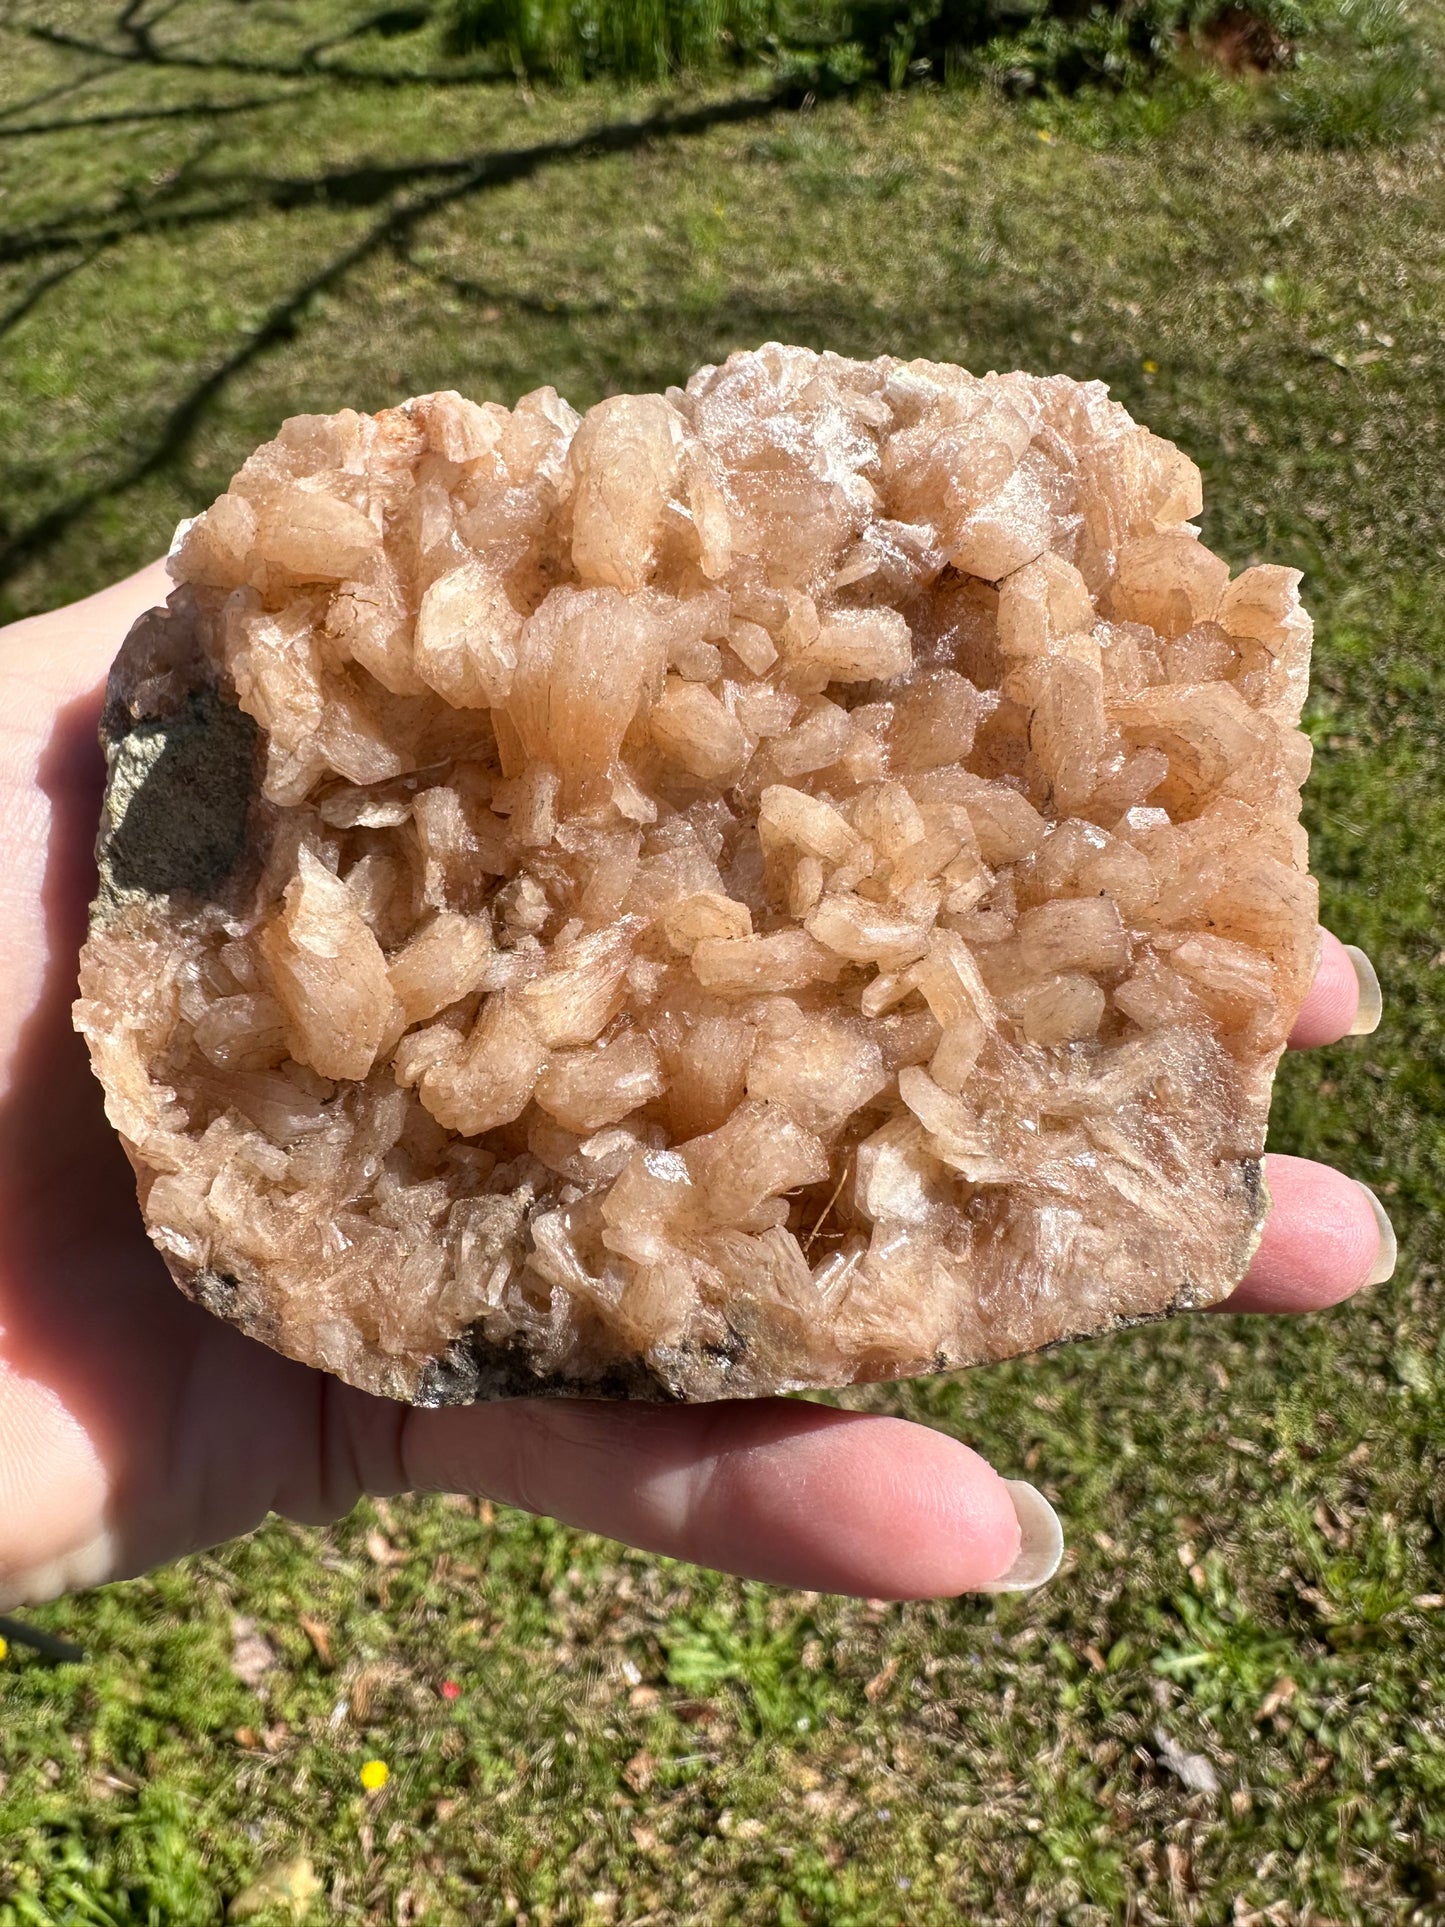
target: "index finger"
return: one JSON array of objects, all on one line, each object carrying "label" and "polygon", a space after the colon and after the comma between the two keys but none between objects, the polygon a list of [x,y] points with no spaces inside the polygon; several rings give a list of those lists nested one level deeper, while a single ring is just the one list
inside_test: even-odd
[{"label": "index finger", "polygon": [[1357,946],[1343,944],[1329,930],[1322,930],[1320,962],[1313,982],[1298,1015],[1288,1040],[1290,1048],[1307,1048],[1336,1042],[1347,1036],[1369,1034],[1377,1028],[1383,1011],[1380,982],[1368,955]]}]

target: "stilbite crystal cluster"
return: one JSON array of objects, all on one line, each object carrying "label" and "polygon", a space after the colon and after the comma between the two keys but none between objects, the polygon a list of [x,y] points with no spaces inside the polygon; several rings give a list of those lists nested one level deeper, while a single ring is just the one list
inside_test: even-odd
[{"label": "stilbite crystal cluster", "polygon": [[426,1403],[536,1389],[695,1399],[885,1378],[990,1360],[1226,1295],[1246,1267],[1264,1209],[1259,1165],[1275,1063],[1316,964],[1316,900],[1298,816],[1310,628],[1286,568],[1230,569],[1198,540],[1199,472],[1092,384],[765,346],[661,396],[614,396],[580,418],[548,388],[507,409],[438,393],[385,412],[290,420],[182,539],[169,606],[136,625],[113,672],[103,727],[110,763],[101,875],[76,1016],[137,1175],[146,1225],[183,1289],[269,1344],[371,1390]]}]

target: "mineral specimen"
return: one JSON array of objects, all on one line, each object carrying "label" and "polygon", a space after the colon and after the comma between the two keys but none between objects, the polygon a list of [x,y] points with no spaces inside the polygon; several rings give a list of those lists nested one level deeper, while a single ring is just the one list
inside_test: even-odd
[{"label": "mineral specimen", "polygon": [[580,418],[548,388],[507,409],[437,393],[384,412],[289,420],[179,542],[171,601],[132,630],[112,674],[102,725],[110,769],[97,898],[76,1015],[137,1176],[146,1225],[182,1288],[259,1339],[358,1386],[424,1404],[535,1390],[694,1400],[902,1376],[994,1359],[1225,1296],[1245,1269],[1265,1208],[1259,1168],[1273,1069],[1316,962],[1316,900],[1298,816],[1310,630],[1290,569],[1255,565],[1236,577],[1198,538],[1199,472],[1092,384],[767,346],[657,396],[613,396]]}]

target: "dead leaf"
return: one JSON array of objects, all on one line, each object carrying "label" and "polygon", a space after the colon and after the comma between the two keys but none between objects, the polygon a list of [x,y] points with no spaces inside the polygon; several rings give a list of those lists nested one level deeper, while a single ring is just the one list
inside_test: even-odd
[{"label": "dead leaf", "polygon": [[622,1778],[635,1793],[644,1793],[652,1783],[656,1768],[656,1762],[652,1755],[644,1749],[635,1754],[623,1769]]},{"label": "dead leaf", "polygon": [[1166,1862],[1171,1895],[1177,1907],[1182,1907],[1192,1884],[1192,1862],[1188,1849],[1178,1843],[1171,1841],[1166,1844]]},{"label": "dead leaf", "polygon": [[372,1714],[380,1696],[406,1678],[404,1669],[393,1663],[378,1662],[361,1668],[349,1680],[349,1715],[353,1724],[365,1724]]},{"label": "dead leaf", "polygon": [[900,1659],[895,1655],[889,1659],[878,1673],[868,1680],[864,1688],[865,1697],[870,1704],[877,1704],[886,1694],[896,1678],[900,1667]]},{"label": "dead leaf", "polygon": [[280,1907],[295,1915],[303,1913],[322,1889],[309,1857],[301,1854],[270,1865],[251,1883],[232,1899],[227,1910],[227,1919],[240,1920],[249,1918],[269,1908]]},{"label": "dead leaf", "polygon": [[1255,1722],[1259,1723],[1272,1717],[1293,1699],[1298,1689],[1295,1681],[1287,1675],[1278,1679],[1267,1692],[1255,1716]]},{"label": "dead leaf", "polygon": [[353,1681],[350,1699],[350,1711],[353,1721],[359,1724],[364,1723],[370,1714],[373,1696],[377,1687],[384,1683],[385,1676],[382,1669],[369,1667],[362,1670]]},{"label": "dead leaf", "polygon": [[334,1664],[329,1630],[323,1622],[305,1615],[298,1615],[298,1622],[311,1644],[318,1660],[323,1667],[328,1669]]},{"label": "dead leaf", "polygon": [[237,1616],[232,1618],[232,1632],[233,1642],[231,1660],[232,1670],[244,1684],[253,1689],[258,1687],[266,1674],[276,1663],[276,1652],[270,1644],[258,1631],[255,1622],[248,1618]]},{"label": "dead leaf", "polygon": [[712,1701],[684,1699],[673,1703],[671,1710],[675,1717],[690,1724],[708,1728],[727,1723],[728,1715],[724,1708]]},{"label": "dead leaf", "polygon": [[405,1563],[408,1555],[396,1547],[379,1531],[374,1528],[365,1533],[365,1544],[366,1550],[373,1563],[383,1568],[391,1568]]},{"label": "dead leaf", "polygon": [[1213,1765],[1205,1755],[1186,1752],[1164,1729],[1156,1727],[1153,1733],[1153,1739],[1161,1764],[1190,1790],[1210,1794],[1218,1794],[1219,1782]]},{"label": "dead leaf", "polygon": [[144,1783],[139,1776],[123,1768],[113,1766],[98,1770],[89,1777],[88,1786],[93,1796],[99,1798],[110,1798],[119,1792],[138,1792]]}]

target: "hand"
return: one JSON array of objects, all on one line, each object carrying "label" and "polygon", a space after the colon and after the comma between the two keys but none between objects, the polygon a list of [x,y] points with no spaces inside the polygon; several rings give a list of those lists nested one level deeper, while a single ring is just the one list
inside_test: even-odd
[{"label": "hand", "polygon": [[[0,836],[0,1474],[0,1604],[26,1602],[124,1576],[253,1528],[271,1509],[312,1524],[342,1516],[361,1495],[433,1490],[478,1492],[651,1550],[791,1586],[900,1598],[1026,1587],[1050,1575],[1059,1553],[1058,1527],[1042,1496],[1002,1478],[962,1443],[907,1422],[779,1400],[672,1409],[545,1400],[420,1412],[364,1395],[253,1343],[183,1299],[143,1232],[131,1174],[69,1018],[89,893],[102,770],[95,735],[103,676],[128,625],[168,589],[160,563],[83,603],[0,630]],[[1318,1163],[1272,1156],[1267,1176],[1275,1204],[1248,1276],[1225,1309],[1298,1313],[1327,1307],[1391,1273],[1395,1243],[1383,1213],[1359,1184]],[[1307,1047],[1371,1026],[1350,952],[1327,934],[1320,972],[1290,1042]]]}]

